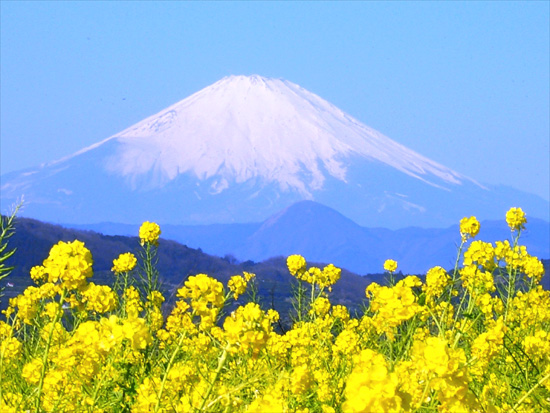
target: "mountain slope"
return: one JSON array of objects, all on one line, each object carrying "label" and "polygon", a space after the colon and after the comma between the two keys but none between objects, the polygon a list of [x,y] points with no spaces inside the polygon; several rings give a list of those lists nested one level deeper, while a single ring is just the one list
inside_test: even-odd
[{"label": "mountain slope", "polygon": [[95,223],[105,221],[128,223],[152,220],[167,224],[258,222],[298,201],[314,200],[335,209],[362,225],[396,228],[407,226],[446,226],[458,221],[466,210],[482,219],[499,217],[511,206],[520,205],[529,210],[530,215],[548,219],[549,204],[540,198],[507,188],[491,188],[484,186],[405,147],[363,124],[314,94],[288,81],[257,76],[229,76],[119,133],[65,158],[38,167],[2,176],[1,193],[3,204],[8,204],[24,194],[26,201],[25,215],[49,221],[72,223]]}]

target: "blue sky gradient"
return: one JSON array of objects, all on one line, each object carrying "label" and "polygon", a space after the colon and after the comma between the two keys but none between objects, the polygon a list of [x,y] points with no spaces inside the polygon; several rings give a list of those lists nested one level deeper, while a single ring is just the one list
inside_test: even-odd
[{"label": "blue sky gradient", "polygon": [[27,2],[1,1],[1,67],[1,174],[61,158],[114,134],[230,74],[252,74],[287,79],[321,96],[357,119],[414,150],[483,183],[509,185],[550,199],[550,61],[549,5],[547,1],[515,2],[72,2]]}]

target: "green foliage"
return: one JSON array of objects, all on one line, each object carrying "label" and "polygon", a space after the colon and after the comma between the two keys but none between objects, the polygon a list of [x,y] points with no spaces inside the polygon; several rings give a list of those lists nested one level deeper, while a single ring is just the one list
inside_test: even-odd
[{"label": "green foliage", "polygon": [[[6,260],[15,254],[16,248],[8,249],[8,239],[13,236],[15,232],[15,218],[17,213],[21,207],[22,203],[18,203],[9,216],[0,215],[0,281],[8,276],[14,268],[13,266],[6,266]],[[4,287],[0,287],[0,302],[3,295]]]}]

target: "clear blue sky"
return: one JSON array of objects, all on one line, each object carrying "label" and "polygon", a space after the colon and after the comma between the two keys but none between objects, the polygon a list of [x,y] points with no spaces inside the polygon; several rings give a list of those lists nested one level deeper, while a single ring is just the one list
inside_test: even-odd
[{"label": "clear blue sky", "polygon": [[254,74],[287,79],[315,93],[393,139],[457,171],[484,183],[511,185],[550,199],[550,142],[549,1],[513,2],[494,1],[484,2],[234,2],[29,2],[1,1],[1,174],[57,159],[114,134],[230,74]]}]

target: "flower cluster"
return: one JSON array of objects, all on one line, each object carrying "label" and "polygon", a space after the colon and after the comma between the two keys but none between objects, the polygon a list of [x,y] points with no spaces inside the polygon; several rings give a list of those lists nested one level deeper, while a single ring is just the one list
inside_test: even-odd
[{"label": "flower cluster", "polygon": [[231,346],[231,351],[241,351],[245,353],[252,351],[253,354],[257,355],[261,349],[266,344],[268,337],[272,330],[272,319],[262,311],[259,305],[255,303],[247,303],[244,307],[240,307],[228,317],[225,320],[223,326],[226,340]]},{"label": "flower cluster", "polygon": [[319,287],[320,288],[324,288],[328,287],[330,291],[333,284],[334,284],[341,278],[341,269],[336,267],[332,264],[330,264],[321,269],[317,267],[311,267],[307,270],[307,264],[305,259],[300,255],[292,255],[287,258],[287,264],[290,273],[300,280]]},{"label": "flower cluster", "polygon": [[346,393],[346,400],[341,409],[347,412],[398,412],[402,411],[402,398],[399,393],[398,389],[399,381],[396,373],[389,370],[384,356],[370,349],[366,349],[354,357],[354,367],[347,380]]},{"label": "flower cluster", "polygon": [[244,294],[247,288],[247,284],[251,279],[255,277],[255,274],[247,272],[243,272],[243,276],[237,275],[231,277],[228,283],[228,287],[233,294],[234,299],[237,300],[240,295]]},{"label": "flower cluster", "polygon": [[133,253],[124,253],[119,255],[119,257],[113,260],[113,264],[112,271],[118,274],[124,272],[128,272],[134,269],[137,264],[137,260]]},{"label": "flower cluster", "polygon": [[303,273],[306,271],[306,260],[300,255],[292,255],[287,258],[287,264],[290,274],[291,274],[295,276]]},{"label": "flower cluster", "polygon": [[[539,284],[544,272],[543,264],[515,240],[493,244],[473,240],[462,256],[462,243],[455,270],[432,267],[423,278],[412,275],[393,279],[398,263],[389,259],[383,267],[393,276],[389,285],[372,283],[365,289],[365,305],[362,312],[331,300],[330,288],[341,276],[341,270],[332,265],[308,268],[305,258],[296,254],[287,258],[288,271],[298,280],[293,313],[280,315],[260,300],[241,304],[236,299],[255,286],[251,272],[231,277],[226,284],[203,273],[187,277],[168,304],[157,286],[133,278],[133,268],[139,263],[140,271],[151,271],[159,232],[149,222],[140,233],[143,255],[121,254],[113,263],[113,287],[90,282],[92,257],[81,242],[55,244],[42,266],[33,267],[30,274],[37,285],[27,287],[21,295],[11,298],[0,324],[0,411],[181,412],[365,412],[547,412],[550,398],[550,293]],[[477,237],[480,224],[472,217],[461,220],[460,239]],[[514,210],[506,218],[518,232],[526,218]],[[290,328],[278,323],[292,318]]]},{"label": "flower cluster", "polygon": [[392,273],[396,271],[398,266],[397,262],[394,260],[389,259],[385,261],[383,266],[385,271]]},{"label": "flower cluster", "polygon": [[428,270],[425,283],[422,287],[426,294],[427,300],[430,302],[432,302],[440,296],[444,292],[451,282],[451,277],[447,273],[442,267],[437,266]]},{"label": "flower cluster", "polygon": [[201,328],[208,329],[213,326],[224,303],[224,296],[223,285],[218,281],[205,274],[197,274],[199,275],[189,277],[182,288],[177,291],[177,296],[188,300],[194,315],[201,317]]},{"label": "flower cluster", "polygon": [[506,222],[513,232],[514,230],[518,231],[525,228],[524,226],[527,222],[526,215],[521,208],[512,208],[506,212]]},{"label": "flower cluster", "polygon": [[94,311],[100,313],[105,313],[114,310],[117,303],[117,297],[110,287],[106,285],[97,285],[90,282],[82,292],[82,302],[85,303],[87,310]]},{"label": "flower cluster", "polygon": [[158,245],[158,242],[161,232],[160,228],[158,224],[152,222],[146,221],[141,226],[139,229],[139,237],[142,245],[146,244],[146,243],[154,245]]},{"label": "flower cluster", "polygon": [[479,232],[480,228],[480,224],[476,217],[472,216],[473,217],[465,218],[461,219],[459,226],[460,228],[460,232],[463,242],[470,238],[474,238]]},{"label": "flower cluster", "polygon": [[405,279],[400,281],[393,287],[381,286],[375,283],[368,286],[366,290],[366,296],[370,298],[370,309],[374,314],[372,322],[379,334],[386,333],[388,339],[393,340],[395,335],[395,329],[404,322],[409,320],[421,311],[421,307],[417,304],[417,297],[413,291],[413,287],[420,286],[420,281],[417,277],[411,276]]},{"label": "flower cluster", "polygon": [[86,280],[93,275],[92,265],[93,261],[91,253],[84,245],[81,241],[76,240],[72,242],[65,242],[61,241],[51,248],[48,258],[43,262],[42,266],[31,269],[31,275],[36,282],[45,281],[49,283],[61,283],[63,287],[69,290],[84,288],[86,284]]}]

